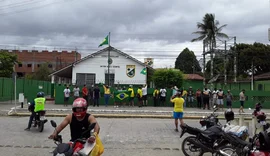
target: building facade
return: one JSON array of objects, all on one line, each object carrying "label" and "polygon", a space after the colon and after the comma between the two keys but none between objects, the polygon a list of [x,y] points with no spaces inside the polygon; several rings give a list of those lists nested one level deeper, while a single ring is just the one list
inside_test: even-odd
[{"label": "building facade", "polygon": [[14,50],[9,52],[16,54],[20,63],[15,65],[15,72],[16,70],[18,76],[21,77],[25,76],[25,74],[30,74],[36,72],[41,65],[41,64],[48,63],[48,67],[52,69],[53,71],[58,70],[62,68],[67,66],[77,60],[81,59],[81,54],[75,51],[69,51],[71,52],[65,51],[60,51],[62,52],[56,51],[42,51],[30,50],[32,51],[24,50],[20,51],[18,50]]},{"label": "building facade", "polygon": [[[52,82],[60,82],[65,78],[67,83],[72,83],[73,85],[77,84],[77,85],[81,86],[85,84],[89,85],[101,83],[112,85],[119,84],[145,84],[147,76],[146,74],[141,73],[145,67],[145,64],[127,54],[120,51],[112,47],[108,47],[104,49],[87,56],[78,61],[77,61],[70,65],[57,71],[53,72],[50,76],[52,76]],[[108,54],[110,51],[110,66],[108,70]]]}]

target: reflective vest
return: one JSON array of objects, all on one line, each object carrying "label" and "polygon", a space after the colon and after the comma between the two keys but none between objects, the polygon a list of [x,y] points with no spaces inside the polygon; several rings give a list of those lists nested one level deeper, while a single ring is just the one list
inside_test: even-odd
[{"label": "reflective vest", "polygon": [[34,99],[35,105],[35,107],[34,112],[38,112],[39,111],[44,110],[45,103],[46,99],[43,97],[38,97],[40,98],[36,98]]}]

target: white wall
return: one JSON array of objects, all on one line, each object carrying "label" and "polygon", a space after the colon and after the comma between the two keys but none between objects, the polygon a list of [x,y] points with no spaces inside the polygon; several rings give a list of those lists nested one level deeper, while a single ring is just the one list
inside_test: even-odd
[{"label": "white wall", "polygon": [[[110,73],[115,73],[115,84],[126,84],[145,84],[146,82],[146,75],[140,74],[140,73],[144,67],[131,59],[127,58],[124,56],[114,51],[111,51],[110,54],[113,61],[113,62],[110,66]],[[108,53],[109,52],[104,52],[92,58],[90,58],[78,64],[73,67],[72,76],[72,83],[76,83],[76,73],[95,73],[96,75],[96,83],[105,83],[105,73],[108,69],[107,64],[108,57],[107,59]],[[126,72],[127,68],[126,65],[135,65],[135,76],[131,78],[127,76]]]}]

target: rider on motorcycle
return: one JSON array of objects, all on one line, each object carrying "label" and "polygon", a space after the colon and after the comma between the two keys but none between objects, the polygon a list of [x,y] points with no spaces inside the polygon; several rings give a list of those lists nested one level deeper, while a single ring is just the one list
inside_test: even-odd
[{"label": "rider on motorcycle", "polygon": [[[43,92],[39,92],[38,91],[37,96],[34,100],[29,106],[28,109],[31,113],[28,124],[28,127],[24,130],[28,130],[29,131],[34,118],[36,118],[36,113],[40,111],[43,111],[45,106],[46,99],[44,98],[44,94]],[[36,122],[34,126],[35,128],[36,126]]]},{"label": "rider on motorcycle", "polygon": [[88,128],[91,123],[96,123],[95,128],[94,126],[94,131],[93,135],[90,135],[90,133],[84,134],[86,135],[82,137],[88,138],[88,142],[90,142],[90,143],[95,141],[96,137],[99,133],[100,128],[94,116],[88,113],[87,112],[87,103],[85,99],[83,98],[78,98],[73,101],[72,109],[73,113],[66,116],[65,118],[60,125],[56,127],[55,131],[49,137],[49,139],[54,139],[68,124],[70,125],[71,139],[70,141],[73,142],[77,139],[79,139],[83,132]]}]

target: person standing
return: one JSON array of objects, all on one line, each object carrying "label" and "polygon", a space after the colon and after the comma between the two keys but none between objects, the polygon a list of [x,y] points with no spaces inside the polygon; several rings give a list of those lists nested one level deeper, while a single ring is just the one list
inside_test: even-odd
[{"label": "person standing", "polygon": [[135,107],[134,106],[134,95],[135,97],[133,86],[131,85],[129,85],[128,91],[130,92],[129,101],[129,106]]},{"label": "person standing", "polygon": [[99,102],[100,94],[100,90],[98,86],[97,84],[93,91],[93,106],[94,108],[97,104],[97,107],[99,107]]},{"label": "person standing", "polygon": [[221,88],[217,91],[217,95],[218,99],[217,98],[218,109],[221,107],[223,111],[223,107],[224,101],[223,102],[224,94]]},{"label": "person standing", "polygon": [[226,98],[227,108],[230,109],[228,108],[232,109],[232,105],[233,97],[229,89],[227,92]]},{"label": "person standing", "polygon": [[110,87],[107,85],[106,86],[104,85],[103,84],[104,92],[105,106],[106,108],[108,106],[110,97],[111,95]]},{"label": "person standing", "polygon": [[196,93],[197,103],[197,107],[201,109],[202,99],[202,93],[200,89],[197,89]]},{"label": "person standing", "polygon": [[158,106],[158,105],[159,91],[157,87],[156,87],[153,93],[153,95],[154,107]]},{"label": "person standing", "polygon": [[188,101],[188,105],[189,107],[193,107],[194,95],[194,93],[191,86],[190,85],[187,96]]},{"label": "person standing", "polygon": [[240,93],[239,95],[240,99],[240,106],[241,104],[239,111],[240,114],[241,112],[244,113],[246,112],[243,111],[244,107],[244,103],[246,99],[245,92],[244,88]]},{"label": "person standing", "polygon": [[204,106],[203,108],[204,110],[207,106],[209,111],[210,110],[209,103],[210,91],[206,86],[203,91],[203,102]]},{"label": "person standing", "polygon": [[212,102],[210,103],[212,103],[210,107],[212,107],[217,104],[217,97],[218,99],[217,92],[218,92],[216,88],[215,87],[212,93]]},{"label": "person standing", "polygon": [[82,94],[83,98],[87,101],[87,105],[89,106],[88,95],[88,87],[87,89],[86,84],[84,84],[84,87],[82,89]]},{"label": "person standing", "polygon": [[79,98],[79,94],[80,90],[78,86],[76,85],[74,89],[73,87],[73,92],[74,100],[78,98]]},{"label": "person standing", "polygon": [[64,92],[64,106],[67,106],[69,100],[70,94],[71,90],[70,92],[69,86],[66,86],[66,87],[63,92]]},{"label": "person standing", "polygon": [[142,107],[142,88],[140,85],[137,91],[138,105],[138,107]]},{"label": "person standing", "polygon": [[177,93],[174,97],[173,95],[170,99],[170,103],[171,101],[174,105],[174,108],[173,115],[175,122],[175,131],[178,132],[178,119],[180,122],[180,126],[184,124],[183,117],[183,110],[184,100],[181,96],[181,93]]},{"label": "person standing", "polygon": [[165,106],[166,100],[166,90],[163,86],[160,90],[160,101],[163,106]]},{"label": "person standing", "polygon": [[148,102],[147,97],[147,85],[145,84],[142,89],[142,94],[143,98],[142,96],[143,100],[143,106],[147,106]]}]

